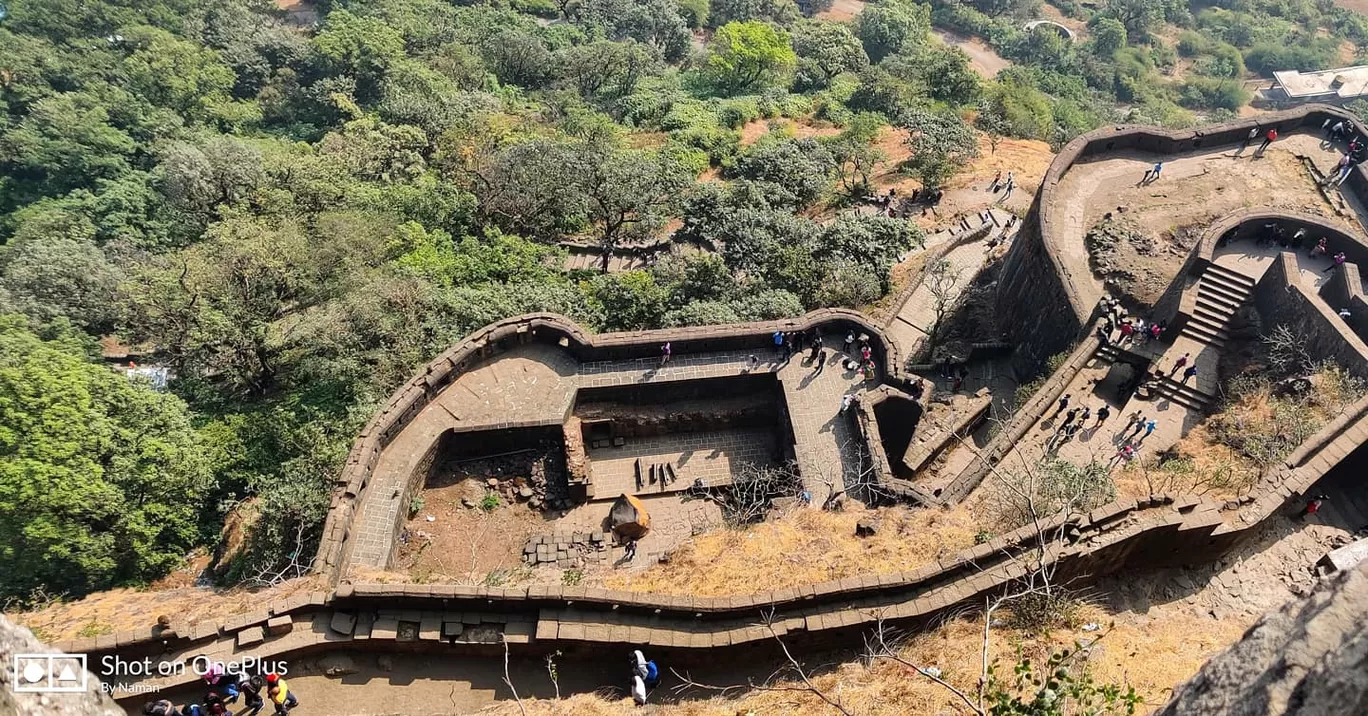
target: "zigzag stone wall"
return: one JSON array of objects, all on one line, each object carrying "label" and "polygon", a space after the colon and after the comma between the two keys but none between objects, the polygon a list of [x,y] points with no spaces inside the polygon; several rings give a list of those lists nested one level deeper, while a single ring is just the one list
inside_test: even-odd
[{"label": "zigzag stone wall", "polygon": [[[861,576],[769,592],[722,598],[650,595],[575,587],[541,586],[514,589],[449,585],[338,584],[333,590],[302,594],[225,620],[80,639],[58,644],[67,651],[186,662],[200,655],[225,659],[248,652],[263,659],[335,648],[482,649],[493,635],[522,650],[631,642],[673,652],[743,648],[769,641],[770,631],[759,626],[761,612],[772,613],[775,632],[795,643],[847,643],[882,618],[909,628],[922,625],[960,604],[971,603],[1024,575],[1026,567],[1013,557],[1038,545],[1040,533],[1029,526],[915,571]],[[1257,531],[1258,527],[1368,439],[1368,401],[1365,397],[1299,447],[1284,463],[1266,472],[1249,499],[1222,505],[1192,496],[1157,495],[1141,501],[1125,500],[1045,525],[1046,558],[1057,566],[1057,578],[1095,578],[1123,570],[1212,560]],[[516,317],[487,326],[441,355],[395,393],[358,436],[340,478],[314,570],[336,577],[344,563],[350,521],[381,451],[433,396],[470,366],[518,341],[550,341],[587,360],[655,355],[661,341],[670,340],[678,353],[763,346],[773,330],[806,330],[816,325],[850,326],[871,334],[889,382],[905,382],[896,348],[860,314],[829,309],[787,321],[592,336],[563,317],[546,314]],[[1104,129],[1073,141],[1051,167],[1032,215],[1007,260],[1001,307],[1009,325],[1018,325],[1026,361],[1035,363],[1064,346],[1075,345],[1069,358],[984,452],[996,455],[1053,402],[1097,347],[1091,337],[1076,341],[1093,308],[1080,305],[1068,277],[1057,271],[1050,244],[1050,192],[1065,169],[1082,156],[1129,146],[1168,152],[1243,138],[1251,122],[1239,122],[1200,132],[1169,133],[1148,129]],[[1280,125],[1318,123],[1324,115],[1347,116],[1337,109],[1309,107],[1277,117]],[[1326,322],[1327,336],[1363,356],[1368,349],[1348,325]],[[957,479],[941,500],[963,499],[981,479],[985,466],[975,466]],[[1285,269],[1265,278],[1269,294],[1297,285]],[[191,672],[156,682],[170,688],[196,678]],[[1368,188],[1361,168],[1349,180],[1355,192]],[[1045,309],[1068,304],[1069,311]]]},{"label": "zigzag stone wall", "polygon": [[[567,318],[552,314],[534,314],[510,318],[480,329],[430,362],[426,367],[396,391],[357,437],[339,476],[313,570],[331,575],[335,583],[349,560],[351,527],[382,451],[436,395],[466,370],[511,346],[534,340],[560,346],[582,362],[658,356],[661,343],[671,341],[675,355],[704,352],[768,348],[773,331],[806,331],[818,326],[839,334],[848,329],[869,334],[877,365],[881,366],[885,382],[905,383],[902,357],[877,326],[859,313],[838,309],[823,309],[792,319],[742,324],[592,335]],[[496,427],[508,428],[535,427],[543,423],[512,420]]]},{"label": "zigzag stone wall", "polygon": [[[1294,110],[1193,130],[1169,131],[1151,127],[1106,127],[1080,136],[1067,143],[1048,168],[1025,223],[1006,255],[997,298],[998,316],[1017,346],[1013,363],[1023,376],[1038,375],[1048,357],[1069,348],[1078,338],[1096,307],[1085,303],[1075,282],[1089,278],[1071,276],[1059,256],[1064,250],[1059,227],[1062,223],[1062,198],[1058,195],[1060,179],[1080,160],[1129,149],[1164,155],[1242,142],[1252,127],[1276,127],[1283,135],[1302,127],[1318,127],[1329,117],[1346,120],[1367,137],[1368,129],[1354,116],[1341,109],[1325,105],[1307,105]],[[1368,173],[1359,165],[1342,187],[1360,197],[1368,197]]]}]

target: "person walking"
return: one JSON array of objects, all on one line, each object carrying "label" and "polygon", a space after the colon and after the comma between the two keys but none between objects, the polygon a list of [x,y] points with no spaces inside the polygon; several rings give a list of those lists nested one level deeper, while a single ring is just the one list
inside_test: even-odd
[{"label": "person walking", "polygon": [[1152,173],[1149,178],[1149,183],[1153,183],[1159,179],[1163,166],[1163,162],[1161,161],[1155,163],[1152,169]]},{"label": "person walking", "polygon": [[1059,429],[1063,430],[1073,423],[1079,412],[1079,408],[1076,407],[1069,410],[1065,415],[1064,421],[1060,424]]},{"label": "person walking", "polygon": [[1158,323],[1153,323],[1150,327],[1150,331],[1151,339],[1157,342],[1160,338],[1164,330],[1163,324]]},{"label": "person walking", "polygon": [[1347,321],[1351,318],[1352,314],[1351,310],[1347,307],[1342,307],[1338,312],[1339,317]]},{"label": "person walking", "polygon": [[1169,373],[1170,377],[1185,366],[1186,366],[1189,360],[1190,353],[1185,353],[1177,359],[1176,359]]},{"label": "person walking", "polygon": [[1347,258],[1345,253],[1341,251],[1334,255],[1332,264],[1328,268],[1323,271],[1323,273],[1330,273],[1340,266],[1345,263]]},{"label": "person walking", "polygon": [[285,714],[292,709],[298,706],[298,699],[289,689],[285,680],[275,673],[268,673],[265,678],[269,696],[274,705],[276,714]]},{"label": "person walking", "polygon": [[1252,127],[1241,144],[1236,153],[1236,157],[1245,150],[1254,140],[1258,136],[1259,128],[1257,125]]},{"label": "person walking", "polygon": [[1278,133],[1276,128],[1271,128],[1265,133],[1263,141],[1255,153],[1255,157],[1261,157],[1265,151],[1278,137]]},{"label": "person walking", "polygon": [[1136,451],[1135,446],[1128,442],[1121,446],[1117,453],[1113,456],[1112,461],[1109,465],[1109,468],[1114,465],[1128,463],[1134,456]]},{"label": "person walking", "polygon": [[772,341],[776,355],[782,352],[784,343],[784,334],[780,331],[775,331],[772,335]]},{"label": "person walking", "polygon": [[827,361],[828,352],[824,349],[820,349],[816,359],[816,366],[814,371],[814,375],[819,375],[824,371],[824,367]]},{"label": "person walking", "polygon": [[624,557],[625,561],[629,562],[633,561],[637,553],[637,539],[629,539],[624,545]]},{"label": "person walking", "polygon": [[1185,385],[1189,379],[1194,377],[1198,374],[1198,370],[1197,366],[1193,365],[1187,368],[1183,373],[1183,377],[1181,381],[1181,384]]},{"label": "person walking", "polygon": [[1100,428],[1110,416],[1110,407],[1104,404],[1097,412],[1097,422],[1095,426],[1096,428]]},{"label": "person walking", "polygon": [[1321,237],[1316,244],[1310,251],[1308,255],[1313,258],[1318,255],[1324,255],[1328,253],[1327,246],[1327,240],[1325,237]]},{"label": "person walking", "polygon": [[747,362],[747,370],[756,370],[759,366],[760,360],[757,355],[753,354],[749,354]]},{"label": "person walking", "polygon": [[1305,506],[1299,515],[1300,519],[1304,520],[1318,513],[1326,500],[1330,498],[1324,494],[1319,494],[1308,500]]},{"label": "person walking", "polygon": [[812,340],[811,352],[810,359],[816,359],[820,353],[823,353],[823,343],[820,334],[815,334]]},{"label": "person walking", "polygon": [[1052,419],[1068,408],[1071,396],[1070,394],[1065,394],[1059,399],[1056,410],[1050,415],[1050,419]]},{"label": "person walking", "polygon": [[1144,432],[1140,439],[1142,440],[1148,437],[1157,427],[1157,420],[1151,419],[1144,423]]},{"label": "person walking", "polygon": [[844,353],[847,355],[852,355],[852,349],[855,342],[855,337],[853,332],[848,332],[845,338],[844,345]]},{"label": "person walking", "polygon": [[1084,426],[1088,422],[1092,415],[1091,407],[1084,406],[1080,414],[1078,423],[1080,427]]},{"label": "person walking", "polygon": [[660,367],[664,367],[670,360],[672,355],[672,348],[671,343],[668,341],[661,346],[661,353],[662,355],[660,363]]},{"label": "person walking", "polygon": [[1122,431],[1130,430],[1133,426],[1134,430],[1130,433],[1133,435],[1139,431],[1143,425],[1145,419],[1142,411],[1138,409],[1128,416],[1127,422]]}]

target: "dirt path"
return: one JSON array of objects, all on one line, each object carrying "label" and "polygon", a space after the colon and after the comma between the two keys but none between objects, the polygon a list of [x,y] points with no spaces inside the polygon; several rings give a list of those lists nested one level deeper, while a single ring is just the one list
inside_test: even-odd
[{"label": "dirt path", "polygon": [[949,30],[933,28],[932,33],[947,45],[957,47],[968,55],[970,59],[970,66],[985,79],[993,79],[999,71],[1011,66],[1011,62],[998,54],[980,38],[963,36]]}]

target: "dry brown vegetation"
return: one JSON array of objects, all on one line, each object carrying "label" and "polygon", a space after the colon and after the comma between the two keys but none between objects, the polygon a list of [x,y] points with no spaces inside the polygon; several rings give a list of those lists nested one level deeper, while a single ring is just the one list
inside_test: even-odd
[{"label": "dry brown vegetation", "polygon": [[1276,386],[1263,366],[1257,366],[1233,380],[1231,397],[1223,408],[1190,431],[1171,449],[1118,471],[1115,478],[1119,494],[1134,497],[1158,493],[1198,493],[1217,499],[1229,499],[1244,493],[1254,484],[1263,469],[1278,462],[1309,437],[1343,412],[1344,408],[1364,395],[1364,384],[1337,365],[1325,363],[1304,379],[1303,393]]},{"label": "dry brown vegetation", "polygon": [[[951,510],[912,510],[899,506],[870,511],[827,512],[800,508],[780,517],[745,529],[721,529],[700,536],[672,555],[669,563],[656,565],[638,573],[613,574],[605,580],[604,587],[639,592],[714,596],[753,593],[871,573],[887,573],[912,569],[971,546],[977,529],[972,515],[962,507]],[[855,538],[855,523],[863,517],[877,517],[882,525],[874,537]]]},{"label": "dry brown vegetation", "polygon": [[55,601],[34,611],[5,615],[28,628],[46,642],[152,628],[160,615],[170,616],[174,628],[196,623],[200,618],[218,620],[261,607],[272,601],[286,598],[297,593],[328,588],[325,577],[315,576],[289,581],[268,589],[252,590],[243,588],[209,589],[190,586],[167,588],[159,583],[146,590],[123,588],[94,593],[76,601],[66,602]]},{"label": "dry brown vegetation", "polygon": [[[1131,684],[1148,705],[1159,705],[1167,699],[1173,686],[1191,677],[1206,659],[1239,637],[1248,624],[1236,619],[1217,621],[1172,607],[1157,607],[1145,616],[1129,612],[1113,616],[1094,606],[1082,607],[1079,623],[1115,623],[1100,644],[1092,649],[1087,669],[1099,681]],[[814,684],[853,713],[863,716],[963,713],[962,704],[943,688],[902,665],[881,660],[869,667],[864,661],[849,661],[813,678]],[[947,683],[972,692],[978,673],[983,623],[967,616],[909,640],[900,651],[904,659],[923,667],[937,667]],[[668,716],[733,716],[737,714],[836,714],[813,694],[797,691],[750,691],[735,697],[653,706],[652,713]],[[1041,638],[1030,638],[1009,629],[992,629],[991,654],[1007,669],[1021,654],[1039,664],[1053,651],[1096,636],[1078,629],[1061,629]],[[524,700],[528,716],[615,716],[631,709],[631,700],[584,694],[559,701]],[[485,712],[505,716],[520,713],[516,704],[504,703],[489,707]],[[1161,617],[1154,612],[1169,611]]]}]

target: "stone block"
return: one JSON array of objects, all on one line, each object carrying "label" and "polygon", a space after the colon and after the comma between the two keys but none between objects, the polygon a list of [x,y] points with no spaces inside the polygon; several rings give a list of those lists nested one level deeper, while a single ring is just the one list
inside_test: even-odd
[{"label": "stone block", "polygon": [[373,626],[377,616],[372,612],[362,612],[357,614],[355,629],[352,636],[357,639],[368,639],[372,636]]},{"label": "stone block", "polygon": [[243,629],[236,634],[236,644],[238,648],[246,648],[263,642],[265,638],[264,629],[260,626],[254,626]]},{"label": "stone block", "polygon": [[293,621],[289,615],[281,615],[269,619],[266,624],[266,632],[273,636],[278,636],[286,634],[292,631],[294,626]]},{"label": "stone block", "polygon": [[458,621],[444,621],[442,625],[442,633],[443,637],[448,639],[458,637],[465,631],[465,625]]},{"label": "stone block", "polygon": [[393,640],[397,638],[399,626],[399,620],[394,617],[386,616],[377,618],[372,627],[370,634],[371,638]]},{"label": "stone block", "polygon": [[440,641],[443,634],[443,620],[442,616],[435,614],[430,615],[425,614],[420,623],[420,629],[419,638],[423,641]]}]

